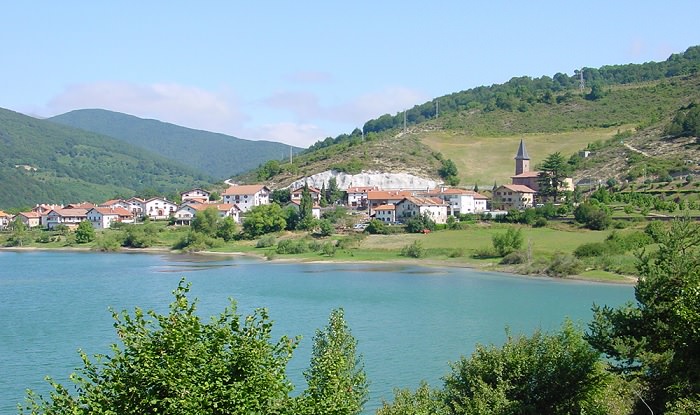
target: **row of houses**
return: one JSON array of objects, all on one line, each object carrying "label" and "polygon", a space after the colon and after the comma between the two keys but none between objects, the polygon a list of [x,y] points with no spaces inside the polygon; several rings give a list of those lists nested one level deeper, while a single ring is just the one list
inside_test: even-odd
[{"label": "row of houses", "polygon": [[[522,139],[515,158],[515,174],[512,178],[512,184],[501,185],[493,190],[492,199],[471,190],[441,187],[435,189],[383,190],[377,187],[351,187],[346,190],[345,205],[351,208],[366,210],[369,216],[387,223],[401,222],[418,215],[427,215],[437,223],[446,223],[447,217],[498,210],[525,209],[534,205],[538,187],[538,173],[529,169],[530,159]],[[243,215],[254,207],[271,203],[271,190],[264,184],[250,185],[233,185],[223,192],[219,201],[210,201],[211,193],[198,187],[181,193],[181,203],[177,204],[164,198],[141,199],[136,197],[110,200],[98,205],[84,203],[69,205],[37,205],[32,211],[19,213],[18,217],[29,227],[41,226],[50,229],[63,225],[71,228],[88,219],[96,229],[109,228],[113,222],[129,223],[145,217],[155,220],[173,219],[176,225],[189,225],[199,211],[212,207],[216,209],[221,217],[230,217],[240,224]],[[313,203],[312,215],[320,219],[322,191],[313,187],[308,187]],[[290,190],[290,206],[299,209],[304,187]],[[14,218],[0,211],[0,228],[6,227]]]}]

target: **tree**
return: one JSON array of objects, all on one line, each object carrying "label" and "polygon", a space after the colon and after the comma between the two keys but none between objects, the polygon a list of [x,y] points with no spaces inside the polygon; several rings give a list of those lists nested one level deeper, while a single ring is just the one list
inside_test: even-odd
[{"label": "tree", "polygon": [[335,228],[329,219],[322,219],[318,221],[319,231],[319,235],[324,237],[331,236],[335,230]]},{"label": "tree", "polygon": [[313,408],[313,414],[335,415],[344,415],[359,414],[368,398],[368,386],[362,358],[356,351],[357,343],[345,321],[343,308],[331,311],[328,324],[323,330],[317,330],[314,339],[310,368],[304,373],[308,386],[302,397],[305,408]]},{"label": "tree", "polygon": [[609,380],[596,352],[584,339],[583,334],[570,321],[566,321],[558,332],[549,335],[538,330],[530,337],[512,337],[509,333],[505,344],[501,347],[478,345],[474,353],[468,358],[462,358],[452,366],[452,373],[445,378],[444,397],[453,414],[545,414],[608,413],[605,400],[597,399]]},{"label": "tree", "polygon": [[82,244],[92,242],[95,238],[95,230],[91,222],[87,220],[84,220],[79,223],[75,233],[75,237],[76,243]]},{"label": "tree", "polygon": [[193,230],[208,236],[214,236],[217,230],[220,217],[217,208],[213,206],[210,206],[205,209],[197,211],[191,225]]},{"label": "tree", "polygon": [[604,207],[599,207],[590,203],[587,202],[579,204],[574,211],[574,217],[577,222],[581,223],[588,228],[592,230],[605,230],[610,226],[611,220],[610,215]]},{"label": "tree", "polygon": [[232,217],[228,216],[219,221],[218,227],[216,232],[216,236],[222,239],[227,242],[234,240],[238,235],[238,226]]},{"label": "tree", "polygon": [[430,217],[426,212],[422,215],[416,216],[412,218],[406,222],[406,231],[410,233],[418,233],[423,231],[427,229],[431,231],[435,230],[436,224]]},{"label": "tree", "polygon": [[553,202],[558,202],[560,193],[564,187],[565,181],[569,173],[569,166],[566,160],[558,151],[547,156],[541,165],[540,172],[538,176],[538,182],[539,188],[538,193],[546,198],[550,198]]},{"label": "tree", "polygon": [[313,205],[313,200],[309,188],[307,184],[305,184],[302,190],[301,199],[299,204],[298,219],[296,228],[302,230],[310,230],[314,226]]},{"label": "tree", "polygon": [[275,204],[255,206],[248,213],[243,223],[243,231],[247,237],[252,238],[269,233],[281,231],[285,229],[287,223],[284,216],[284,213],[279,205]]},{"label": "tree", "polygon": [[636,304],[629,303],[617,308],[593,306],[594,318],[590,325],[586,338],[595,348],[609,357],[615,370],[629,377],[643,381],[647,389],[643,397],[656,414],[682,404],[689,399],[694,402],[695,408],[700,407],[700,225],[687,218],[674,221],[667,232],[661,232],[657,235],[659,246],[658,252],[640,255],[639,278],[635,291]]},{"label": "tree", "polygon": [[523,244],[523,236],[520,228],[515,228],[511,226],[502,234],[497,234],[493,235],[492,240],[493,245],[497,252],[501,256],[505,256],[512,252],[519,250]]},{"label": "tree", "polygon": [[22,221],[20,217],[16,217],[10,224],[9,228],[12,232],[11,236],[7,239],[7,246],[22,246],[27,243],[29,243],[31,239],[29,234],[27,225]]},{"label": "tree", "polygon": [[335,177],[331,177],[328,181],[328,187],[326,191],[326,201],[330,204],[335,204],[343,200],[343,192],[338,188],[337,181]]},{"label": "tree", "polygon": [[30,391],[26,411],[33,414],[55,414],[59,413],[82,414],[106,413],[119,414],[247,414],[256,413],[281,414],[290,406],[292,385],[285,375],[286,366],[298,341],[284,336],[273,343],[271,334],[272,324],[265,309],[258,309],[244,318],[237,313],[234,301],[217,317],[205,323],[195,314],[196,302],[191,302],[185,297],[191,287],[182,280],[173,294],[175,298],[165,315],[136,308],[133,314],[112,312],[121,345],[113,345],[109,355],[97,355],[95,361],[81,352],[84,367],[71,377],[76,391],[72,393],[62,385],[50,380],[54,389],[48,401]]},{"label": "tree", "polygon": [[447,183],[451,186],[456,186],[460,180],[458,176],[458,170],[455,163],[450,159],[441,159],[441,166],[438,170],[438,173],[445,181]]},{"label": "tree", "polygon": [[593,82],[591,85],[591,89],[590,93],[585,96],[586,99],[594,101],[602,98],[607,94],[604,90],[602,85],[598,82]]},{"label": "tree", "polygon": [[274,202],[280,205],[285,205],[291,201],[291,193],[289,189],[276,189],[271,192],[270,199]]}]

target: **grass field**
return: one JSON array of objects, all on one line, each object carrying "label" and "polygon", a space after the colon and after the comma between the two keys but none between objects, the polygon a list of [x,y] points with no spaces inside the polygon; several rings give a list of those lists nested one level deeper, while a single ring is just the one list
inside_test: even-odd
[{"label": "grass field", "polygon": [[487,186],[491,188],[495,180],[498,184],[510,183],[510,178],[514,173],[514,159],[521,137],[525,142],[526,148],[531,158],[530,164],[532,170],[550,154],[556,152],[562,153],[566,158],[584,148],[590,143],[600,140],[607,140],[618,132],[619,127],[605,129],[591,129],[562,133],[534,134],[527,134],[514,136],[486,137],[468,136],[452,131],[438,131],[420,134],[420,138],[423,143],[435,150],[440,152],[456,164],[460,174],[461,184],[467,186],[478,183],[480,187]]}]

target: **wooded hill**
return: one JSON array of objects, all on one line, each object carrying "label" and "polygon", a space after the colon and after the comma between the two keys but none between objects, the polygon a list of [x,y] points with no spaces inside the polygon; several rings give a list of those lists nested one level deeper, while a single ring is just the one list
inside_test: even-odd
[{"label": "wooded hill", "polygon": [[173,162],[158,155],[109,137],[34,118],[5,109],[0,109],[0,209],[29,206],[39,203],[64,203],[86,201],[100,202],[116,196],[130,197],[135,195],[156,193],[165,194],[207,184],[214,179],[184,165]]},{"label": "wooded hill", "polygon": [[[145,119],[121,113],[99,109],[82,109],[49,118],[53,122],[109,136],[160,155],[166,158],[191,167],[193,169],[218,179],[224,179],[255,168],[268,160],[289,157],[290,146],[278,142],[246,140],[222,134],[188,128],[151,119]],[[293,152],[299,152],[300,148],[292,147]]]},{"label": "wooded hill", "polygon": [[[407,110],[405,114],[385,115],[364,124],[364,134],[359,128],[351,133],[327,138],[313,145],[292,163],[273,163],[246,176],[246,180],[266,180],[282,184],[330,168],[350,173],[362,170],[401,171],[437,178],[443,159],[450,159],[457,165],[462,185],[508,183],[513,172],[513,160],[520,138],[524,138],[534,166],[555,151],[568,157],[591,144],[598,149],[603,142],[610,147],[616,141],[621,146],[620,137],[630,140],[644,136],[660,140],[678,111],[693,102],[700,102],[700,47],[695,46],[662,62],[604,66],[600,68],[582,68],[584,87],[580,88],[580,72],[535,78],[518,76],[503,84],[479,87],[440,97]],[[673,153],[661,156],[692,160],[692,146],[675,146]],[[621,151],[622,159],[613,163],[618,169],[604,172],[612,177],[624,176],[626,151]],[[595,168],[586,175],[597,174]],[[436,102],[440,111],[436,115]],[[604,180],[610,177],[595,177]]]}]

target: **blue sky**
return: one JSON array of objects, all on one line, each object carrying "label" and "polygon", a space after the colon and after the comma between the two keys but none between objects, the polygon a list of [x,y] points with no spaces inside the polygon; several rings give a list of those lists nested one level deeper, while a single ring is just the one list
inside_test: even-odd
[{"label": "blue sky", "polygon": [[663,60],[700,42],[700,4],[697,0],[681,1],[487,1],[294,1],[74,1],[6,1],[0,12],[0,35],[2,42],[0,107],[44,118],[80,108],[102,108],[249,139],[268,139],[306,147],[326,137],[346,133],[383,114],[393,114],[442,95],[478,86],[504,82],[515,76],[551,76],[558,72],[572,74],[576,68]]}]

